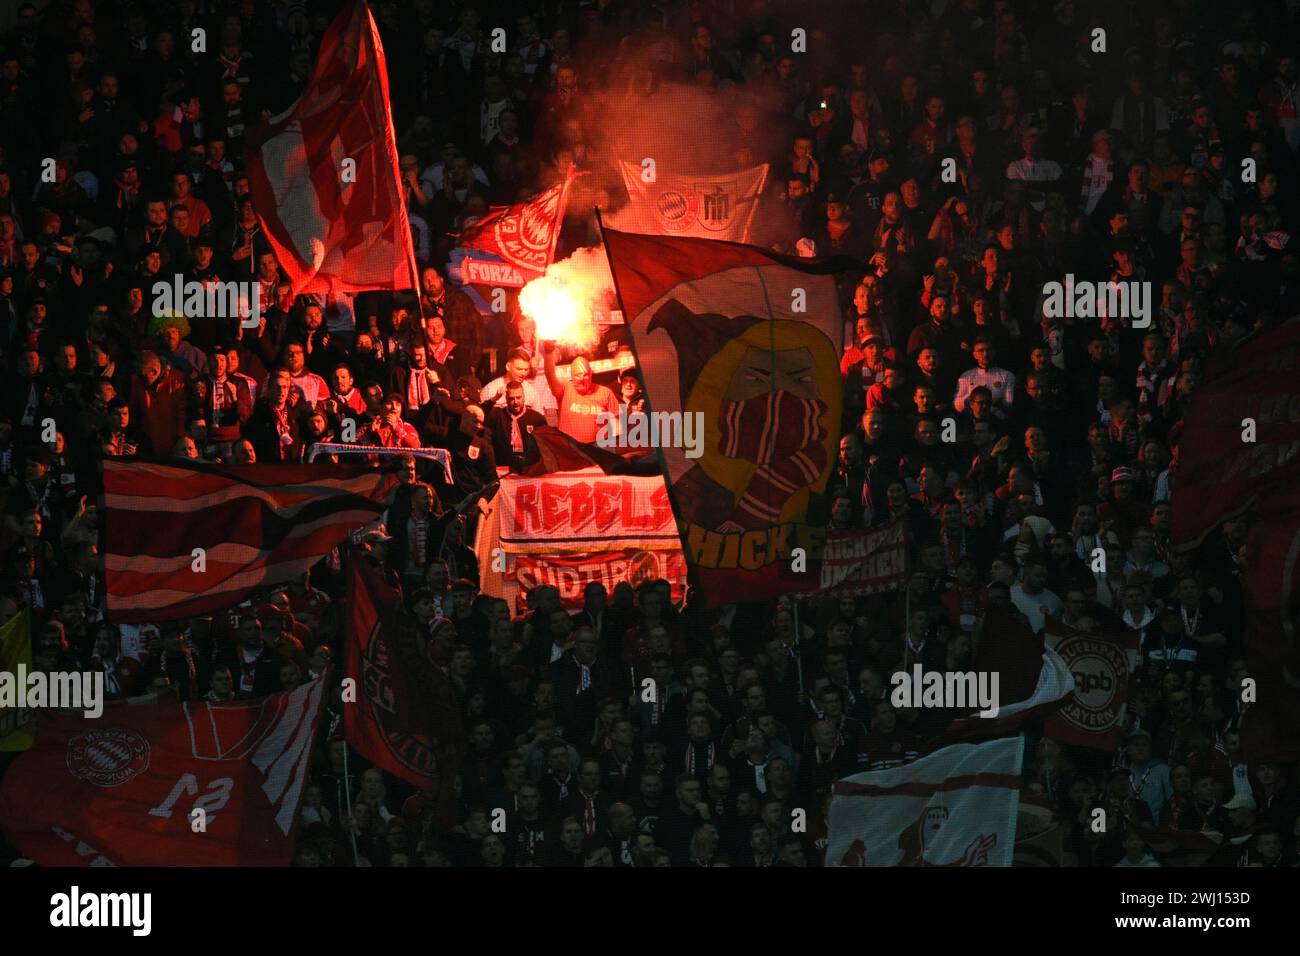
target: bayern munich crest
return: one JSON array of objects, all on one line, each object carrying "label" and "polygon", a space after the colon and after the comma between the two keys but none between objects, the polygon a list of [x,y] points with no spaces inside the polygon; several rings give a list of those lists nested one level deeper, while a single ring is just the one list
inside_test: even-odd
[{"label": "bayern munich crest", "polygon": [[72,775],[100,787],[111,788],[125,784],[149,768],[150,745],[147,739],[135,731],[123,727],[88,731],[69,740],[66,761],[67,768]]}]

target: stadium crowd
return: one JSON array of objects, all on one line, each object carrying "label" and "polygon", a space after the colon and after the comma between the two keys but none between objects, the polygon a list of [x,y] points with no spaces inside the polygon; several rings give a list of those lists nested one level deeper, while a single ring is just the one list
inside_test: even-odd
[{"label": "stadium crowd", "polygon": [[[395,573],[419,626],[443,637],[468,739],[453,826],[437,824],[434,800],[361,760],[336,733],[323,740],[303,809],[296,865],[459,866],[822,866],[830,785],[841,776],[907,761],[934,728],[921,713],[894,709],[885,692],[896,668],[964,669],[987,606],[1008,607],[1039,632],[1048,614],[1086,632],[1141,632],[1124,745],[1115,753],[1062,746],[1031,724],[1023,790],[1054,808],[1071,865],[1159,865],[1136,826],[1220,833],[1238,863],[1293,866],[1300,858],[1294,769],[1241,757],[1245,521],[1228,522],[1195,552],[1174,553],[1167,541],[1181,435],[1205,363],[1246,335],[1300,313],[1296,246],[1300,87],[1294,5],[1175,0],[1145,4],[963,0],[877,4],[846,17],[843,5],[772,0],[541,0],[372,2],[387,56],[401,171],[420,269],[420,290],[294,297],[259,223],[242,155],[248,131],[295,101],[337,3],[60,0],[21,8],[0,49],[0,487],[4,514],[0,619],[31,607],[36,667],[104,670],[112,698],[164,694],[225,700],[291,688],[338,663],[346,632],[338,558],[215,618],[119,627],[105,619],[98,462],[132,454],[238,463],[303,461],[317,441],[448,450],[452,481],[424,457],[399,457],[399,498],[360,546]],[[535,195],[575,165],[587,175],[586,204],[571,203],[556,259],[594,240],[591,197],[615,211],[626,199],[602,117],[631,88],[649,103],[685,88],[717,105],[733,123],[698,135],[728,146],[732,168],[771,164],[753,241],[794,254],[847,254],[861,267],[842,278],[844,425],[833,483],[832,528],[864,528],[907,516],[914,569],[901,592],[802,605],[772,594],[710,612],[693,599],[674,607],[667,581],[588,587],[576,612],[549,586],[530,591],[525,609],[481,593],[471,525],[479,491],[538,460],[532,427],[549,422],[588,441],[594,412],[641,401],[636,371],[599,375],[579,356],[567,382],[519,309],[482,314],[446,268],[457,234],[489,208]],[[174,278],[260,282],[261,323],[155,314],[152,286]],[[1133,329],[1133,316],[1056,317],[1043,308],[1043,285],[1066,277],[1151,284],[1150,327]],[[1096,834],[1088,824],[1096,806],[1121,823]]]}]

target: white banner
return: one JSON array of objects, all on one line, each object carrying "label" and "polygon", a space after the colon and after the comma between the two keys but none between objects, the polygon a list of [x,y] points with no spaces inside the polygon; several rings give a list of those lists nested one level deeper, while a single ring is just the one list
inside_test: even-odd
[{"label": "white banner", "polygon": [[978,744],[957,744],[937,751],[904,766],[854,775],[835,783],[829,816],[827,866],[1011,866],[1018,811],[1024,740],[1015,736]]},{"label": "white banner", "polygon": [[640,166],[619,162],[631,203],[616,218],[618,229],[652,235],[684,236],[744,243],[768,174],[767,164],[732,173],[713,176],[661,176],[647,183]]}]

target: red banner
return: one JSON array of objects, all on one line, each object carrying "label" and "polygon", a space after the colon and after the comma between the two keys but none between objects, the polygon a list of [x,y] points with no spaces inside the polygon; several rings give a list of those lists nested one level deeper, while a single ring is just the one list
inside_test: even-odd
[{"label": "red banner", "polygon": [[290,692],[227,703],[197,702],[111,707],[98,720],[63,714],[38,727],[36,746],[14,763],[0,784],[0,824],[8,839],[43,866],[287,866],[291,861],[294,836],[317,734],[327,678],[319,678]]},{"label": "red banner", "polygon": [[1135,631],[1115,634],[1096,634],[1080,631],[1049,617],[1044,630],[1045,643],[1064,659],[1075,680],[1075,690],[1058,711],[1048,718],[1044,733],[1062,743],[1113,752],[1122,742],[1130,681],[1138,662],[1139,633]]},{"label": "red banner", "polygon": [[522,597],[527,590],[544,585],[558,588],[563,605],[573,611],[581,610],[584,602],[583,590],[589,583],[599,582],[611,593],[617,584],[625,582],[635,587],[645,580],[663,579],[669,582],[674,603],[683,600],[686,581],[686,563],[681,551],[651,551],[629,548],[581,554],[561,555],[541,555],[521,554],[510,557],[507,576],[518,587],[519,611],[523,612]]},{"label": "red banner", "polygon": [[863,596],[896,589],[904,585],[907,577],[908,545],[905,520],[900,518],[886,525],[865,531],[833,532],[828,534],[822,555],[820,592],[839,596]]},{"label": "red banner", "polygon": [[[1247,343],[1232,352],[1208,380],[1198,387],[1178,448],[1178,466],[1173,498],[1171,537],[1177,547],[1196,545],[1219,523],[1244,511],[1277,488],[1290,485],[1300,474],[1300,321],[1294,320]],[[1252,422],[1254,429],[1254,441],[1242,440]]]},{"label": "red banner", "polygon": [[417,632],[415,621],[403,607],[400,593],[366,557],[354,554],[351,560],[348,586],[349,630],[344,674],[356,682],[358,702],[344,709],[345,736],[349,743],[373,764],[425,790],[438,792],[445,814],[454,806],[454,788],[450,785],[463,751],[464,733],[454,689]]},{"label": "red banner", "polygon": [[585,553],[611,544],[613,540],[643,549],[677,549],[678,534],[663,477],[609,476],[594,472],[577,474],[557,474],[539,478],[505,478],[496,497],[496,506],[501,509],[500,542],[511,553],[530,551],[549,553],[566,550]]}]

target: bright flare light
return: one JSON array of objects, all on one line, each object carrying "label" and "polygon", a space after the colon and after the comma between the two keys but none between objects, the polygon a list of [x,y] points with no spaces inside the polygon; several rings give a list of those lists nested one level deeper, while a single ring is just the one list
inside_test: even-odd
[{"label": "bright flare light", "polygon": [[545,275],[526,284],[520,291],[519,304],[522,313],[535,321],[538,340],[553,340],[560,344],[580,350],[589,350],[599,342],[600,330],[594,316],[605,311],[612,292],[612,283],[603,249],[579,249],[571,258],[551,265]]}]

